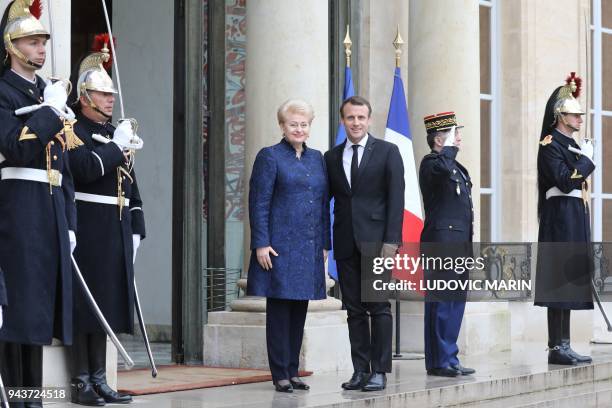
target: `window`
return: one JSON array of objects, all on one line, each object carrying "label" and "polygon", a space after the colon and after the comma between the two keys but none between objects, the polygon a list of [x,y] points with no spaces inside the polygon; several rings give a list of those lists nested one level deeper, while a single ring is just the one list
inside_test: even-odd
[{"label": "window", "polygon": [[591,75],[592,91],[589,114],[592,126],[592,136],[595,142],[595,162],[599,164],[596,168],[592,180],[592,212],[593,224],[592,237],[594,241],[612,241],[612,188],[612,140],[608,137],[603,137],[612,133],[612,1],[604,0],[591,0],[591,38],[592,70]]},{"label": "window", "polygon": [[500,198],[499,181],[499,159],[498,142],[499,134],[498,129],[497,76],[498,67],[497,54],[497,0],[481,0],[479,4],[480,50],[480,132],[481,152],[480,162],[481,194],[480,201],[481,205],[480,218],[480,242],[494,241],[499,239],[499,202]]}]

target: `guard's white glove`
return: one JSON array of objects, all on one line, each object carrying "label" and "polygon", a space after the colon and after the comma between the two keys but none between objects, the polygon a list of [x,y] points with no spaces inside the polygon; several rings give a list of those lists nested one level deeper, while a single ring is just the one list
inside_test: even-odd
[{"label": "guard's white glove", "polygon": [[449,133],[445,141],[443,146],[447,147],[448,146],[454,146],[455,144],[455,131],[456,131],[455,127],[453,127],[449,130],[448,134]]},{"label": "guard's white glove", "polygon": [[76,247],[77,243],[75,232],[71,230],[68,231],[69,237],[70,249],[72,255]]},{"label": "guard's white glove", "polygon": [[589,139],[583,139],[580,146],[581,153],[592,161],[593,161],[594,155],[594,147],[592,143]]},{"label": "guard's white glove", "polygon": [[0,328],[2,327],[3,323],[3,308],[4,307],[0,306]]},{"label": "guard's white glove", "polygon": [[133,263],[135,263],[136,255],[137,255],[137,251],[140,245],[141,241],[141,235],[137,234],[133,234]]},{"label": "guard's white glove", "polygon": [[123,121],[118,125],[113,134],[112,142],[113,142],[122,149],[133,149],[138,150],[142,148],[142,140],[134,133],[131,125],[129,121]]},{"label": "guard's white glove", "polygon": [[61,81],[57,81],[49,84],[45,87],[43,95],[44,99],[44,105],[51,107],[55,111],[58,116],[64,116],[67,107],[66,105],[68,96],[67,91],[65,87]]}]

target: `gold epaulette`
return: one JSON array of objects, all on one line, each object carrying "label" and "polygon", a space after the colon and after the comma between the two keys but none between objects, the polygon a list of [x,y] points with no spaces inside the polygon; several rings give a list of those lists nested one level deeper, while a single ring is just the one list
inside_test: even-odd
[{"label": "gold epaulette", "polygon": [[78,122],[75,120],[64,120],[64,126],[63,131],[65,138],[68,151],[83,145],[84,144],[75,133],[73,128],[75,123]]},{"label": "gold epaulette", "polygon": [[553,138],[552,135],[548,135],[538,143],[542,146],[546,146],[552,143]]}]

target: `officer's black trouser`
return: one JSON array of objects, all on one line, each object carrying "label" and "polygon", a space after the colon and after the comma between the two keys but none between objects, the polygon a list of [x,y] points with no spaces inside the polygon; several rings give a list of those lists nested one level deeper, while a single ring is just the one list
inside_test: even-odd
[{"label": "officer's black trouser", "polygon": [[72,377],[86,383],[99,384],[106,383],[106,334],[102,333],[75,334],[71,349],[72,367]]},{"label": "officer's black trouser", "polygon": [[[0,371],[5,387],[13,387],[38,388],[42,386],[42,346],[7,342],[0,342]],[[32,404],[26,403],[11,403],[10,406],[15,408],[27,407]]]}]

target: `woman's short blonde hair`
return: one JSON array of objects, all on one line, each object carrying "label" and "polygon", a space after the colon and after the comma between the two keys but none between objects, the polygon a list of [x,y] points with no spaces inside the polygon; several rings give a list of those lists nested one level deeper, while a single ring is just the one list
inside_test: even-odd
[{"label": "woman's short blonde hair", "polygon": [[277,118],[280,125],[285,122],[287,114],[302,114],[308,117],[311,123],[314,118],[314,111],[311,105],[307,102],[303,100],[299,99],[289,99],[280,105],[277,112]]}]

